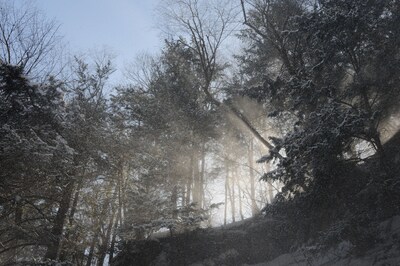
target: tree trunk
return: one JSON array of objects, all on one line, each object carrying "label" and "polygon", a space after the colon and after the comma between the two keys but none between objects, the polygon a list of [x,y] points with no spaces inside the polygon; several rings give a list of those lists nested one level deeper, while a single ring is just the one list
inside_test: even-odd
[{"label": "tree trunk", "polygon": [[106,254],[108,249],[109,243],[110,238],[115,215],[115,211],[113,209],[110,219],[106,232],[105,237],[104,236],[102,240],[102,244],[99,248],[99,257],[97,265],[99,266],[103,266]]},{"label": "tree trunk", "polygon": [[194,163],[193,152],[190,157],[190,165],[189,172],[187,177],[186,190],[186,194],[185,205],[189,205],[190,204],[192,189],[191,191],[193,180],[193,173]]},{"label": "tree trunk", "polygon": [[[21,222],[22,222],[23,210],[22,200],[20,196],[17,196],[15,199],[15,213],[14,222],[16,226],[20,226]],[[13,256],[15,261],[19,260],[18,259],[18,250],[16,247],[13,252]],[[19,243],[19,237],[16,237],[14,241],[14,246],[17,247]]]},{"label": "tree trunk", "polygon": [[235,222],[235,213],[236,209],[235,202],[235,189],[234,174],[232,170],[231,180],[230,178],[231,184],[232,185],[227,187],[229,187],[229,195],[231,207],[232,222]]},{"label": "tree trunk", "polygon": [[203,141],[201,151],[201,162],[200,181],[200,188],[199,186],[200,192],[200,196],[199,194],[201,201],[199,207],[202,208],[205,206],[204,200],[205,200],[204,182],[205,172],[205,154],[206,156],[205,148],[205,144]]},{"label": "tree trunk", "polygon": [[249,175],[250,181],[250,192],[251,206],[252,216],[254,216],[259,212],[258,207],[256,201],[255,179],[254,172],[254,155],[253,157],[254,151],[253,143],[253,139],[251,136],[250,140],[248,152]]},{"label": "tree trunk", "polygon": [[117,182],[117,187],[116,191],[118,194],[118,199],[117,214],[113,229],[113,233],[110,245],[109,255],[109,259],[108,264],[111,265],[111,262],[113,258],[117,234],[118,224],[119,221],[121,227],[122,225],[122,218],[121,189],[121,181],[120,181],[123,177],[123,170],[122,159],[119,163]]},{"label": "tree trunk", "polygon": [[269,202],[271,204],[272,204],[274,197],[273,192],[273,188],[270,184],[268,190]]},{"label": "tree trunk", "polygon": [[177,185],[174,185],[174,186],[172,190],[171,197],[171,202],[173,211],[172,216],[173,219],[177,219],[178,215],[177,214],[177,206],[178,194],[178,190]]},{"label": "tree trunk", "polygon": [[67,213],[70,207],[70,203],[72,195],[75,181],[71,180],[67,185],[63,193],[62,197],[57,214],[54,221],[53,227],[51,233],[53,238],[46,251],[45,258],[52,260],[57,260],[59,256],[61,245],[63,230],[64,224],[66,219]]},{"label": "tree trunk", "polygon": [[[68,216],[68,227],[71,228],[73,224],[74,220],[74,214],[75,214],[79,198],[80,191],[83,183],[83,179],[81,178],[76,188],[76,190],[74,194],[73,201],[70,212]],[[68,251],[62,250],[59,252],[61,253],[60,258],[61,261],[65,261],[68,255],[67,252]],[[71,231],[72,230],[68,229],[65,234],[64,241],[68,241],[70,237]]]},{"label": "tree trunk", "polygon": [[226,173],[225,182],[225,191],[224,208],[224,225],[228,224],[227,223],[227,211],[228,197],[229,181],[228,183],[229,175],[229,168],[227,163],[227,159],[225,159],[225,169]]},{"label": "tree trunk", "polygon": [[194,183],[193,190],[193,201],[196,205],[196,208],[200,208],[201,200],[200,181],[199,159],[199,158],[197,149],[193,151],[194,155],[194,166],[193,171],[194,169],[193,176],[193,185]]},{"label": "tree trunk", "polygon": [[[102,266],[106,255],[110,239],[113,223],[115,215],[115,202],[111,201],[117,196],[117,190],[115,186],[110,185],[110,190],[106,192],[106,198],[104,202],[102,207],[102,211],[100,217],[100,228],[103,228],[102,232],[99,229],[99,236],[101,239],[101,245],[99,245],[98,250],[98,254],[99,260],[98,258],[97,264],[98,266]],[[104,230],[104,224],[102,218],[103,217],[109,217],[109,221],[106,229]],[[114,189],[113,195],[111,197],[110,192],[112,190]]]},{"label": "tree trunk", "polygon": [[120,225],[122,226],[123,222],[123,201],[122,196],[123,190],[122,185],[123,187],[123,164],[122,159],[119,163],[118,171],[119,169],[118,178],[117,186],[118,188],[118,209]]},{"label": "tree trunk", "polygon": [[[268,198],[268,202],[270,205],[273,201],[274,197],[273,191],[275,190],[275,188],[272,183],[272,180],[271,180],[265,184],[269,185],[267,186]],[[266,167],[265,172],[269,172],[270,168],[269,170],[269,164],[266,164],[265,167]]]},{"label": "tree trunk", "polygon": [[86,266],[91,266],[92,261],[94,256],[94,252],[95,246],[96,245],[99,234],[99,230],[98,229],[95,235],[92,240],[90,247],[88,256],[86,264]]},{"label": "tree trunk", "polygon": [[239,177],[238,173],[238,169],[236,167],[235,169],[235,174],[236,184],[238,189],[239,207],[239,213],[242,221],[243,219],[244,221],[244,218],[242,206],[242,193],[239,180],[238,177]]},{"label": "tree trunk", "polygon": [[115,246],[117,233],[118,223],[118,221],[121,219],[120,210],[119,208],[118,211],[116,219],[114,224],[113,231],[112,239],[110,244],[109,255],[109,261],[108,263],[110,266],[113,258]]}]

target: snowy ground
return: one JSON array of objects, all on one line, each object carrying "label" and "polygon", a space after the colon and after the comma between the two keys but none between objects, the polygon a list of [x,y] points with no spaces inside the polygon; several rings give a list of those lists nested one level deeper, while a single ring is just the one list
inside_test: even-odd
[{"label": "snowy ground", "polygon": [[[285,240],[285,236],[275,229],[279,227],[280,222],[275,220],[262,217],[255,218],[212,229],[203,229],[189,233],[166,238],[153,239],[148,248],[138,249],[142,251],[137,254],[138,248],[128,245],[126,250],[120,254],[117,265],[157,265],[161,266],[170,265],[215,266],[225,265],[234,266],[318,266],[326,265],[343,266],[349,265],[358,266],[380,265],[391,266],[400,265],[400,214],[381,223],[378,228],[381,240],[373,248],[361,254],[356,254],[354,245],[345,240],[334,248],[324,252],[319,251],[318,244],[307,246],[290,253],[283,253],[290,249],[290,238]],[[276,242],[277,237],[289,245],[280,247]],[[138,263],[144,258],[150,258],[148,263]],[[147,246],[145,241],[141,245]],[[160,250],[154,253],[156,249]]]},{"label": "snowy ground", "polygon": [[400,216],[395,216],[390,219],[380,224],[381,237],[385,240],[374,248],[368,251],[363,255],[358,257],[352,253],[352,245],[348,242],[342,242],[337,247],[326,252],[313,254],[314,247],[307,247],[292,253],[287,253],[280,256],[271,261],[257,264],[247,265],[248,266],[289,266],[293,265],[300,266],[320,266],[324,265],[339,266],[348,265],[357,266],[380,265],[391,266],[400,265]]}]

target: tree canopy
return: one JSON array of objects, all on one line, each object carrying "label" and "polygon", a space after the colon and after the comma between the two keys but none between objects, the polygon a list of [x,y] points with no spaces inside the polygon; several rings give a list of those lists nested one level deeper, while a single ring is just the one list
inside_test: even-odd
[{"label": "tree canopy", "polygon": [[[108,81],[115,70],[112,58],[107,56],[93,58],[72,56],[68,71],[61,67],[59,76],[55,68],[62,53],[58,49],[58,23],[41,18],[35,9],[18,9],[0,0],[0,262],[6,264],[42,261],[50,264],[60,262],[82,265],[112,263],[115,256],[128,242],[148,239],[163,232],[173,236],[213,225],[219,225],[262,214],[276,218],[292,237],[294,246],[319,238],[325,247],[345,239],[360,246],[377,237],[371,226],[400,213],[398,151],[394,148],[397,137],[385,143],[385,127],[398,120],[400,94],[400,2],[392,0],[349,1],[343,0],[254,0],[228,1],[172,0],[163,2],[162,19],[169,36],[165,41],[159,55],[145,55],[135,62],[136,69],[126,68],[128,82],[111,87]],[[225,51],[232,39],[242,46],[227,61]]]}]

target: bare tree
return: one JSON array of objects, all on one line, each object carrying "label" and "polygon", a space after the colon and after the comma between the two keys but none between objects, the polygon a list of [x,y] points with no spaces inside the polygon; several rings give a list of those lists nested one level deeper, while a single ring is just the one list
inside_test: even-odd
[{"label": "bare tree", "polygon": [[60,72],[62,68],[62,56],[61,41],[62,37],[58,34],[59,24],[54,20],[47,20],[44,16],[31,2],[25,1],[21,7],[16,7],[13,1],[0,0],[0,61],[10,64],[20,66],[24,69],[24,73],[36,80],[44,79],[50,75],[57,76]]},{"label": "bare tree", "polygon": [[[202,90],[209,101],[237,117],[254,136],[269,149],[273,149],[275,147],[261,135],[242,112],[232,104],[227,104],[219,100],[212,91],[212,82],[216,79],[223,67],[218,61],[218,57],[223,43],[240,25],[237,20],[241,11],[240,4],[230,0],[217,1],[193,0],[164,0],[160,10],[161,15],[164,17],[163,23],[163,27],[168,33],[182,36],[181,41],[191,48],[198,57],[200,67],[203,78]],[[189,39],[190,43],[186,43],[185,37]]]},{"label": "bare tree", "polygon": [[238,7],[228,0],[218,1],[190,0],[164,0],[164,4],[160,11],[164,19],[164,27],[167,33],[174,33],[190,40],[187,45],[192,48],[199,58],[200,64],[204,77],[204,89],[209,93],[211,83],[216,76],[220,67],[217,62],[217,56],[222,44],[232,33],[238,25],[236,18],[238,17]]},{"label": "bare tree", "polygon": [[156,64],[157,56],[153,56],[149,54],[145,53],[141,53],[135,57],[134,61],[126,65],[123,73],[125,78],[126,78],[130,81],[141,90],[146,91],[149,87],[152,79],[156,70]]}]

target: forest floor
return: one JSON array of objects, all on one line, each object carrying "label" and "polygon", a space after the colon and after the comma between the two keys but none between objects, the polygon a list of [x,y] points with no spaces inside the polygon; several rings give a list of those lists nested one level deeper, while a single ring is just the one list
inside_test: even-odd
[{"label": "forest floor", "polygon": [[294,251],[290,250],[292,239],[285,234],[284,228],[279,228],[279,221],[263,217],[258,217],[216,228],[202,229],[174,236],[140,242],[136,241],[125,246],[125,248],[114,261],[113,265],[175,265],[208,266],[230,265],[255,266],[322,265],[363,265],[400,265],[400,216],[395,216],[379,224],[380,241],[375,244],[373,248],[358,254],[354,252],[354,247],[349,241],[344,241],[326,251],[321,251],[317,243],[300,248]]}]

